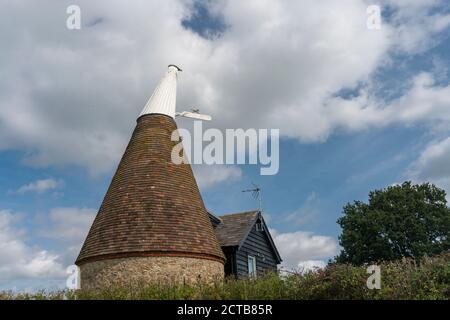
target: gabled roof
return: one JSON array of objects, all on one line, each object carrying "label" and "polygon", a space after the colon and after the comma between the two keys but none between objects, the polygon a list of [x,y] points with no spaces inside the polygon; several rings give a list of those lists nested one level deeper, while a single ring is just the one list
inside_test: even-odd
[{"label": "gabled roof", "polygon": [[240,248],[248,236],[257,220],[260,219],[263,224],[265,233],[274,252],[280,262],[282,261],[281,257],[277,249],[264,220],[259,210],[245,212],[225,215],[217,217],[209,213],[211,219],[211,216],[220,219],[221,223],[217,225],[214,229],[219,242],[222,247],[226,247],[235,246]]},{"label": "gabled roof", "polygon": [[208,211],[209,218],[214,228],[222,222],[222,220],[220,218]]},{"label": "gabled roof", "polygon": [[223,222],[216,226],[215,232],[221,246],[240,246],[243,242],[247,236],[257,219],[259,211],[250,211],[239,213],[231,214],[220,216],[221,221]]}]

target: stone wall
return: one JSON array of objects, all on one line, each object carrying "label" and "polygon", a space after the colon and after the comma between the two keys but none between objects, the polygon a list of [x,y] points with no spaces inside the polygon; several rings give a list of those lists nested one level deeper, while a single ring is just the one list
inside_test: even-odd
[{"label": "stone wall", "polygon": [[224,267],[221,262],[204,259],[185,257],[131,257],[96,261],[85,263],[80,266],[81,278],[81,289],[98,289],[112,286],[129,287],[139,287],[151,283],[183,283],[192,284],[200,282],[209,283],[223,279],[224,275]]}]

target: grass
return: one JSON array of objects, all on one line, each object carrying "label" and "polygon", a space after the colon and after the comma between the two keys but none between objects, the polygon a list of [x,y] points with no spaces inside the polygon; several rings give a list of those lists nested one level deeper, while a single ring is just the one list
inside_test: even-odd
[{"label": "grass", "polygon": [[312,272],[292,274],[280,277],[276,274],[268,274],[257,279],[230,279],[210,285],[153,285],[137,288],[108,288],[98,291],[90,291],[80,290],[76,291],[42,292],[31,294],[14,294],[10,292],[0,292],[0,299],[47,299],[103,299],[126,300],[130,299],[145,300],[194,300],[198,299],[221,300],[275,300],[279,299],[290,300],[347,299],[388,299],[392,300],[401,299],[439,299],[450,300],[450,252],[431,258],[427,257],[418,262],[411,259],[403,259],[399,261],[378,263],[381,269],[381,289],[369,290],[365,284],[368,277],[365,266],[354,266],[347,264],[339,264],[329,265],[325,269]]}]

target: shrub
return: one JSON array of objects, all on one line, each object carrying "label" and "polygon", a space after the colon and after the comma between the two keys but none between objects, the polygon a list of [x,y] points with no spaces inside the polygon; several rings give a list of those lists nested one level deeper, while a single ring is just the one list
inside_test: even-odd
[{"label": "shrub", "polygon": [[116,287],[106,288],[99,291],[88,291],[84,290],[53,292],[49,293],[41,292],[34,294],[14,294],[10,292],[0,292],[0,299],[115,299],[164,300],[168,299],[181,300],[207,299],[212,300],[275,300],[279,299],[290,300],[347,299],[450,299],[450,252],[433,257],[425,257],[418,262],[412,259],[405,259],[389,262],[380,262],[381,274],[381,290],[371,290],[367,288],[366,283],[368,276],[366,272],[366,266],[354,266],[350,264],[330,264],[326,268],[319,270],[280,276],[273,273],[257,279],[239,279],[229,278],[211,285],[168,285],[156,284],[143,287],[124,288]]}]

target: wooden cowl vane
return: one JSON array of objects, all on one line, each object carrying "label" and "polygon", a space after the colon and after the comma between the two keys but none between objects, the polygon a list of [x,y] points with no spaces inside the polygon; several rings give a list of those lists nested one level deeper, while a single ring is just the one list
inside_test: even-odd
[{"label": "wooden cowl vane", "polygon": [[178,281],[196,281],[201,278],[209,280],[223,277],[223,265],[225,258],[212,227],[190,165],[186,164],[177,165],[171,162],[172,147],[179,142],[171,141],[172,132],[177,129],[174,119],[175,114],[177,74],[181,69],[171,65],[166,75],[161,81],[139,117],[134,131],[98,213],[93,223],[76,261],[81,271],[81,286],[93,288],[111,284],[128,284],[132,282],[171,280]]}]

